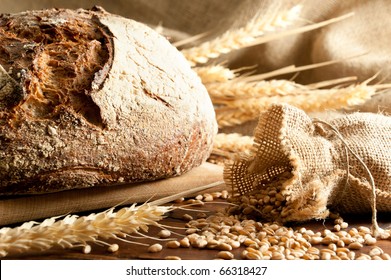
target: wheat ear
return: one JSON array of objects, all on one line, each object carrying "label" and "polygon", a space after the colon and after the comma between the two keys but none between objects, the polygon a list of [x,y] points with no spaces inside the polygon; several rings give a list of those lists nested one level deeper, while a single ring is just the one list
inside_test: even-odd
[{"label": "wheat ear", "polygon": [[364,83],[356,85],[352,85],[344,88],[320,89],[312,90],[310,89],[303,93],[298,95],[288,95],[240,99],[224,101],[224,105],[217,106],[216,110],[216,117],[220,127],[238,125],[248,121],[256,119],[262,111],[266,110],[272,103],[287,103],[302,109],[307,112],[323,111],[330,109],[339,109],[348,108],[351,106],[361,104],[367,100],[377,92],[377,86],[370,86]]},{"label": "wheat ear", "polygon": [[[4,227],[0,229],[0,258],[9,255],[25,252],[31,250],[47,250],[53,247],[58,246],[64,248],[84,247],[85,252],[89,253],[90,248],[89,242],[110,246],[111,244],[102,241],[110,238],[120,240],[127,242],[132,242],[125,239],[129,235],[148,231],[149,226],[162,226],[157,222],[165,218],[165,214],[177,208],[173,206],[160,206],[178,198],[223,184],[225,181],[218,181],[213,183],[201,186],[147,203],[142,204],[138,206],[134,204],[129,207],[125,207],[115,212],[114,207],[99,213],[80,217],[76,215],[69,215],[61,219],[54,217],[49,218],[40,223],[32,221],[27,222],[20,226],[15,228]],[[115,249],[119,245],[113,244]]]},{"label": "wheat ear", "polygon": [[210,65],[212,66],[198,67],[194,67],[193,69],[198,75],[201,79],[201,80],[204,85],[212,83],[222,83],[227,82],[235,78],[237,75],[234,71],[228,68],[221,65]]},{"label": "wheat ear", "polygon": [[107,244],[100,239],[107,239],[112,238],[122,240],[122,237],[141,231],[147,232],[150,225],[158,225],[158,221],[164,218],[164,215],[172,209],[172,207],[162,206],[152,206],[146,203],[139,206],[133,205],[129,207],[123,208],[114,213],[114,208],[95,214],[79,217],[75,215],[69,215],[62,219],[58,220],[53,217],[45,220],[41,223],[28,222],[19,227],[13,228],[4,228],[0,229],[0,257],[4,257],[9,254],[20,253],[33,249],[46,250],[58,245],[63,248],[70,248],[82,246],[86,247],[88,242]]},{"label": "wheat ear", "polygon": [[268,15],[257,15],[256,17],[243,27],[235,30],[230,30],[218,37],[210,41],[205,42],[197,46],[182,50],[183,54],[186,58],[193,66],[199,63],[206,63],[208,60],[230,52],[247,46],[265,33],[274,32],[279,29],[287,27],[298,21],[302,6],[298,5],[287,11],[278,12]]},{"label": "wheat ear", "polygon": [[299,94],[309,90],[304,86],[291,81],[285,80],[278,80],[262,81],[254,83],[250,83],[238,81],[233,80],[232,82],[220,83],[206,84],[206,87],[210,96],[214,103],[220,103],[220,101],[223,105],[225,101],[230,101],[236,99],[243,99],[260,97],[281,96],[291,94]]},{"label": "wheat ear", "polygon": [[235,157],[239,154],[249,153],[249,152],[253,146],[254,142],[254,137],[242,135],[238,133],[231,133],[227,134],[223,133],[218,133],[215,137],[212,152],[212,156],[222,156],[225,158],[229,158],[231,159]]},{"label": "wheat ear", "polygon": [[257,82],[245,82],[240,78],[223,83],[213,83],[205,85],[211,98],[215,104],[225,104],[225,102],[235,99],[242,99],[277,96],[294,95],[307,94],[311,90],[315,90],[324,87],[329,87],[344,83],[350,83],[356,79],[356,77],[345,77],[316,83],[308,85],[303,85],[287,80],[270,80],[266,81],[264,80]]},{"label": "wheat ear", "polygon": [[220,109],[216,109],[216,118],[218,125],[219,128],[221,128],[233,126],[240,125],[249,121],[255,120],[258,116],[259,115],[256,115],[252,112],[247,113],[240,110],[225,108],[218,108]]},{"label": "wheat ear", "polygon": [[213,149],[224,150],[229,152],[238,153],[245,152],[249,150],[253,145],[254,137],[248,136],[243,135],[238,133],[228,133],[230,134],[223,133],[219,133],[214,137],[214,142]]}]

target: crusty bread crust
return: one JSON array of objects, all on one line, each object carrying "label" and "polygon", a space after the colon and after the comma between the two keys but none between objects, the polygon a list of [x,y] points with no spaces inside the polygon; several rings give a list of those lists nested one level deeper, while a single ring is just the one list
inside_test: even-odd
[{"label": "crusty bread crust", "polygon": [[213,138],[217,130],[213,106],[205,88],[182,55],[164,38],[143,24],[108,13],[100,9],[82,10],[53,9],[0,16],[0,195],[48,193],[68,189],[114,184],[120,182],[137,182],[177,176],[204,162],[210,154]]}]

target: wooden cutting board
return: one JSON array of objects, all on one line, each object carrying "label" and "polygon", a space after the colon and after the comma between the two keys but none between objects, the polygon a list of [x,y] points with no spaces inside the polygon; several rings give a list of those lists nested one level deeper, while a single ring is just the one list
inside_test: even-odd
[{"label": "wooden cutting board", "polygon": [[209,163],[205,163],[187,173],[177,177],[150,182],[130,184],[124,184],[112,186],[103,186],[86,189],[77,189],[50,194],[0,199],[0,226],[68,214],[101,209],[107,209],[119,205],[126,205],[155,200],[186,191],[190,191],[187,196],[195,193],[199,187],[213,184],[215,189],[219,189],[224,188],[223,179],[223,167]]}]

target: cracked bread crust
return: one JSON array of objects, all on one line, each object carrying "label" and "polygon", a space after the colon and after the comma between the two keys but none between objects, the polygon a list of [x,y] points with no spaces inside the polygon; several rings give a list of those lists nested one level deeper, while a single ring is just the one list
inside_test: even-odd
[{"label": "cracked bread crust", "polygon": [[165,39],[143,24],[95,8],[91,10],[78,10],[56,9],[26,12],[15,14],[4,14],[0,16],[0,195],[36,194],[103,185],[114,185],[118,183],[154,180],[180,175],[199,165],[208,158],[217,129],[213,107],[206,90],[183,56]]}]

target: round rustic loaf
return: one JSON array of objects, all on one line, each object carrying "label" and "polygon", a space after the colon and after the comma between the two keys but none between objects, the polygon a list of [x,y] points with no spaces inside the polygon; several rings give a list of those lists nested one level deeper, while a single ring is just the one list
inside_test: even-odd
[{"label": "round rustic loaf", "polygon": [[206,90],[183,56],[164,38],[143,24],[107,12],[96,7],[90,10],[53,9],[0,15],[0,195],[48,193],[68,189],[107,185],[125,182],[138,182],[180,175],[205,161],[210,153],[214,136],[217,131],[213,106]]}]

